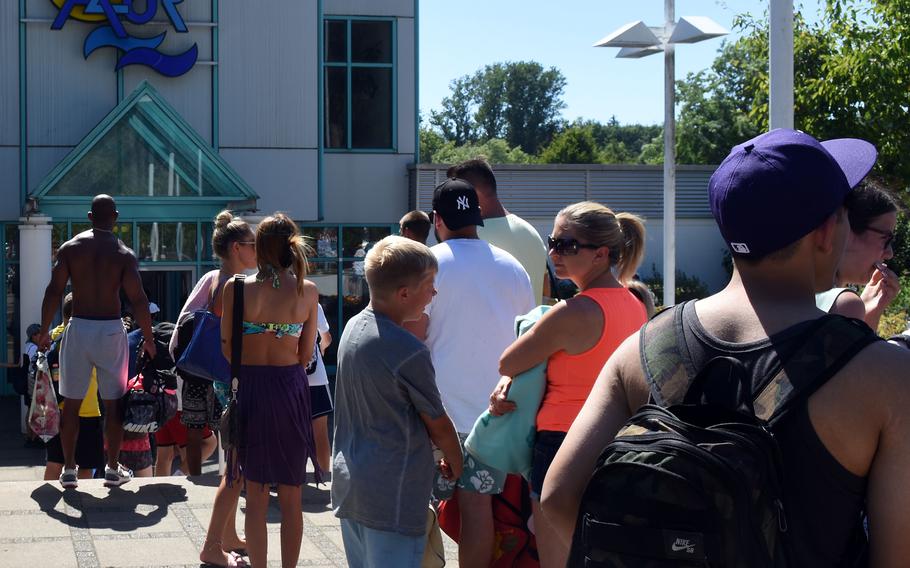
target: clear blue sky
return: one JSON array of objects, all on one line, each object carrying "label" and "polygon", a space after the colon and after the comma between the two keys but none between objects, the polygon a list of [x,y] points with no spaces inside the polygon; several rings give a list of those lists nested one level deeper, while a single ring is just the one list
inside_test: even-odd
[{"label": "clear blue sky", "polygon": [[[595,42],[628,22],[642,19],[647,25],[656,26],[663,24],[664,0],[460,0],[456,2],[425,0],[420,2],[420,77],[420,108],[426,117],[449,92],[449,82],[456,77],[472,73],[487,64],[506,61],[533,60],[547,67],[557,67],[566,78],[564,118],[571,120],[580,117],[606,122],[613,115],[622,123],[658,124],[663,120],[663,55],[659,54],[640,59],[616,59],[617,49],[591,47]],[[708,16],[730,30],[735,15],[746,12],[760,15],[767,9],[767,2],[756,0],[676,0],[676,16]],[[696,44],[676,46],[676,78],[709,67],[721,45],[721,39],[713,39]],[[795,0],[808,20],[815,20],[821,0]]]}]

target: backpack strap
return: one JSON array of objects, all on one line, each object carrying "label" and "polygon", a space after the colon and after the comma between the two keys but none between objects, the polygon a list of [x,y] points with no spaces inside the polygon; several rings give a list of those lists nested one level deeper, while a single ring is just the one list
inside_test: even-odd
[{"label": "backpack strap", "polygon": [[699,373],[694,367],[689,350],[685,342],[683,327],[683,310],[689,302],[684,302],[657,314],[640,329],[640,357],[646,380],[650,390],[650,397],[652,402],[661,406],[667,406],[669,401],[682,400],[689,386],[690,379]]},{"label": "backpack strap", "polygon": [[862,321],[834,314],[826,314],[811,332],[802,347],[788,359],[772,377],[754,392],[754,405],[756,416],[773,426],[784,416],[787,411],[809,397],[847,364],[853,357],[870,344],[881,339]]},{"label": "backpack strap", "polygon": [[[828,380],[838,372],[863,348],[880,339],[865,323],[854,319],[827,313],[807,330],[804,342],[796,352],[785,361],[778,361],[770,377],[758,382],[753,380],[753,404],[755,415],[772,426],[778,422],[788,410],[809,397]],[[640,330],[640,353],[642,365],[652,401],[661,407],[685,400],[693,378],[699,375],[686,344],[682,316],[687,302],[660,313]]]}]

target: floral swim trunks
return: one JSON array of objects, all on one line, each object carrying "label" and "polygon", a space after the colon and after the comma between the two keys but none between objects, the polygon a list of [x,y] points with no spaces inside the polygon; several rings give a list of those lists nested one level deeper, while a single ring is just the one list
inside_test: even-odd
[{"label": "floral swim trunks", "polygon": [[[458,433],[462,448],[464,459],[463,473],[457,481],[445,480],[437,470],[434,480],[433,496],[440,500],[447,500],[452,497],[456,486],[466,491],[482,494],[498,494],[502,492],[507,473],[485,464],[476,459],[464,449],[464,443],[467,437],[466,433]],[[434,450],[434,458],[436,458],[438,450]]]}]

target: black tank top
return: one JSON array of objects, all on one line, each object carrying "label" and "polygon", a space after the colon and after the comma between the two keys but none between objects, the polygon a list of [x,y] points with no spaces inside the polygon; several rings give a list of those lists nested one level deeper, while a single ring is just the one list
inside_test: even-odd
[{"label": "black tank top", "polygon": [[[827,450],[817,435],[810,421],[807,402],[803,402],[775,425],[773,431],[782,452],[785,482],[784,498],[791,540],[795,543],[795,566],[856,566],[857,557],[863,550],[865,537],[862,524],[867,478],[857,476],[845,469]],[[729,343],[710,335],[698,321],[692,301],[685,305],[683,313],[683,332],[694,368],[698,369],[717,356],[730,356],[741,360],[749,374],[757,380],[769,376],[775,360],[786,359],[800,347],[812,322],[803,322],[763,340],[747,343]]]}]

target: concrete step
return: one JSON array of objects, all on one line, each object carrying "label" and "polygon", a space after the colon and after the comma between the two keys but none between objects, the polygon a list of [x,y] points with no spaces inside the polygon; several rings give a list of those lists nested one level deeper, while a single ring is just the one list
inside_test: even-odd
[{"label": "concrete step", "polygon": [[[0,567],[98,568],[103,567],[199,567],[198,552],[203,543],[218,480],[217,475],[204,475],[191,480],[181,477],[135,479],[119,488],[103,488],[103,480],[81,480],[78,489],[63,490],[58,482],[33,481],[0,481]],[[333,567],[346,565],[338,522],[330,511],[328,486],[315,487],[309,484],[303,492],[304,534],[298,566]],[[269,566],[280,566],[280,515],[276,497],[273,493],[267,518],[270,558]],[[243,533],[245,502],[242,497],[238,513],[238,530]]]}]

